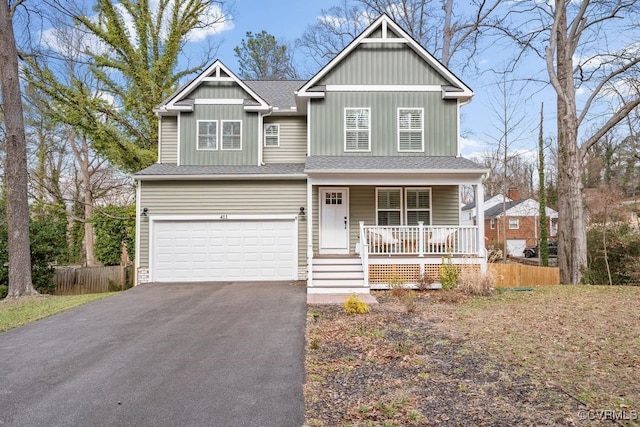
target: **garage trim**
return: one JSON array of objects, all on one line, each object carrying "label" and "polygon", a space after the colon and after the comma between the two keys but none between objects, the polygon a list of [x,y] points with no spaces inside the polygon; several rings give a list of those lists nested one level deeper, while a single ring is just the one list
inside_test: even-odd
[{"label": "garage trim", "polygon": [[[219,214],[195,215],[148,215],[149,221],[149,282],[155,281],[153,268],[154,264],[154,231],[155,223],[163,221],[214,221],[218,222],[233,221],[270,221],[285,220],[293,221],[293,228],[294,234],[293,245],[293,253],[298,254],[298,215],[280,214],[250,215],[217,213]],[[291,277],[296,278],[298,274],[298,261],[296,256],[292,261],[292,268]]]}]

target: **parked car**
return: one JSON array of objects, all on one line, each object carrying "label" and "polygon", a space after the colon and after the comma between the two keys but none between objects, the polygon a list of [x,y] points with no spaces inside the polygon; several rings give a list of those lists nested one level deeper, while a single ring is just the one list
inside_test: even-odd
[{"label": "parked car", "polygon": [[[536,246],[530,246],[525,248],[523,252],[524,256],[527,258],[534,258],[538,257],[538,245],[534,245]],[[557,256],[557,242],[553,241],[548,241],[548,254],[550,255]]]}]

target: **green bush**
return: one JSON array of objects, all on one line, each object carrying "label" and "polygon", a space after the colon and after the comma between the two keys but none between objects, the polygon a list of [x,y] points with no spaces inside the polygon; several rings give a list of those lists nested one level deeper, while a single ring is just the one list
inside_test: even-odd
[{"label": "green bush", "polygon": [[8,287],[5,285],[0,285],[0,299],[3,299],[7,296],[8,292]]},{"label": "green bush", "polygon": [[[616,285],[640,285],[640,231],[627,225],[614,225],[606,227],[602,226],[590,228],[587,233],[588,255],[588,266],[583,275],[583,282],[590,284],[609,284],[607,269],[607,260],[611,274],[611,284]],[[606,242],[606,260],[605,257],[605,240]]]},{"label": "green bush", "polygon": [[370,312],[370,307],[366,303],[362,301],[354,294],[347,298],[343,305],[345,312],[349,314],[364,314]]},{"label": "green bush", "polygon": [[134,252],[135,234],[135,206],[120,206],[110,205],[100,209],[91,219],[94,225],[96,239],[94,249],[97,260],[106,265],[119,265],[121,260],[122,248],[123,243],[126,244],[129,256],[133,256]]},{"label": "green bush", "polygon": [[441,265],[439,269],[439,278],[443,289],[448,290],[454,289],[457,286],[459,277],[459,268],[452,263],[452,256],[450,253],[445,259],[443,256]]}]

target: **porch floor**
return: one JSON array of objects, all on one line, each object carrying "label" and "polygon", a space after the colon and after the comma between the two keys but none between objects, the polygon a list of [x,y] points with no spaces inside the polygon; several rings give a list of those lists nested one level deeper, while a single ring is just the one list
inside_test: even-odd
[{"label": "porch floor", "polygon": [[[352,294],[307,294],[307,304],[312,305],[342,304],[346,301],[345,300]],[[378,304],[377,299],[373,295],[369,294],[357,294],[357,297],[362,301],[368,304]]]}]

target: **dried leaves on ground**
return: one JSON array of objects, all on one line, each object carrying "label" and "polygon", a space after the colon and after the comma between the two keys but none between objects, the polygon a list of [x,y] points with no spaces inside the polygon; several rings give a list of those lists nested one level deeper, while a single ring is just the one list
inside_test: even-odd
[{"label": "dried leaves on ground", "polygon": [[536,289],[531,293],[505,293],[486,298],[470,298],[453,291],[415,292],[411,299],[386,292],[375,293],[380,303],[365,315],[346,315],[340,306],[310,306],[307,329],[307,380],[305,386],[306,417],[308,426],[338,426],[515,425],[580,425],[585,419],[598,422],[596,410],[608,409],[630,418],[640,408],[640,361],[640,288],[628,288],[618,291],[595,287],[550,287]]}]

